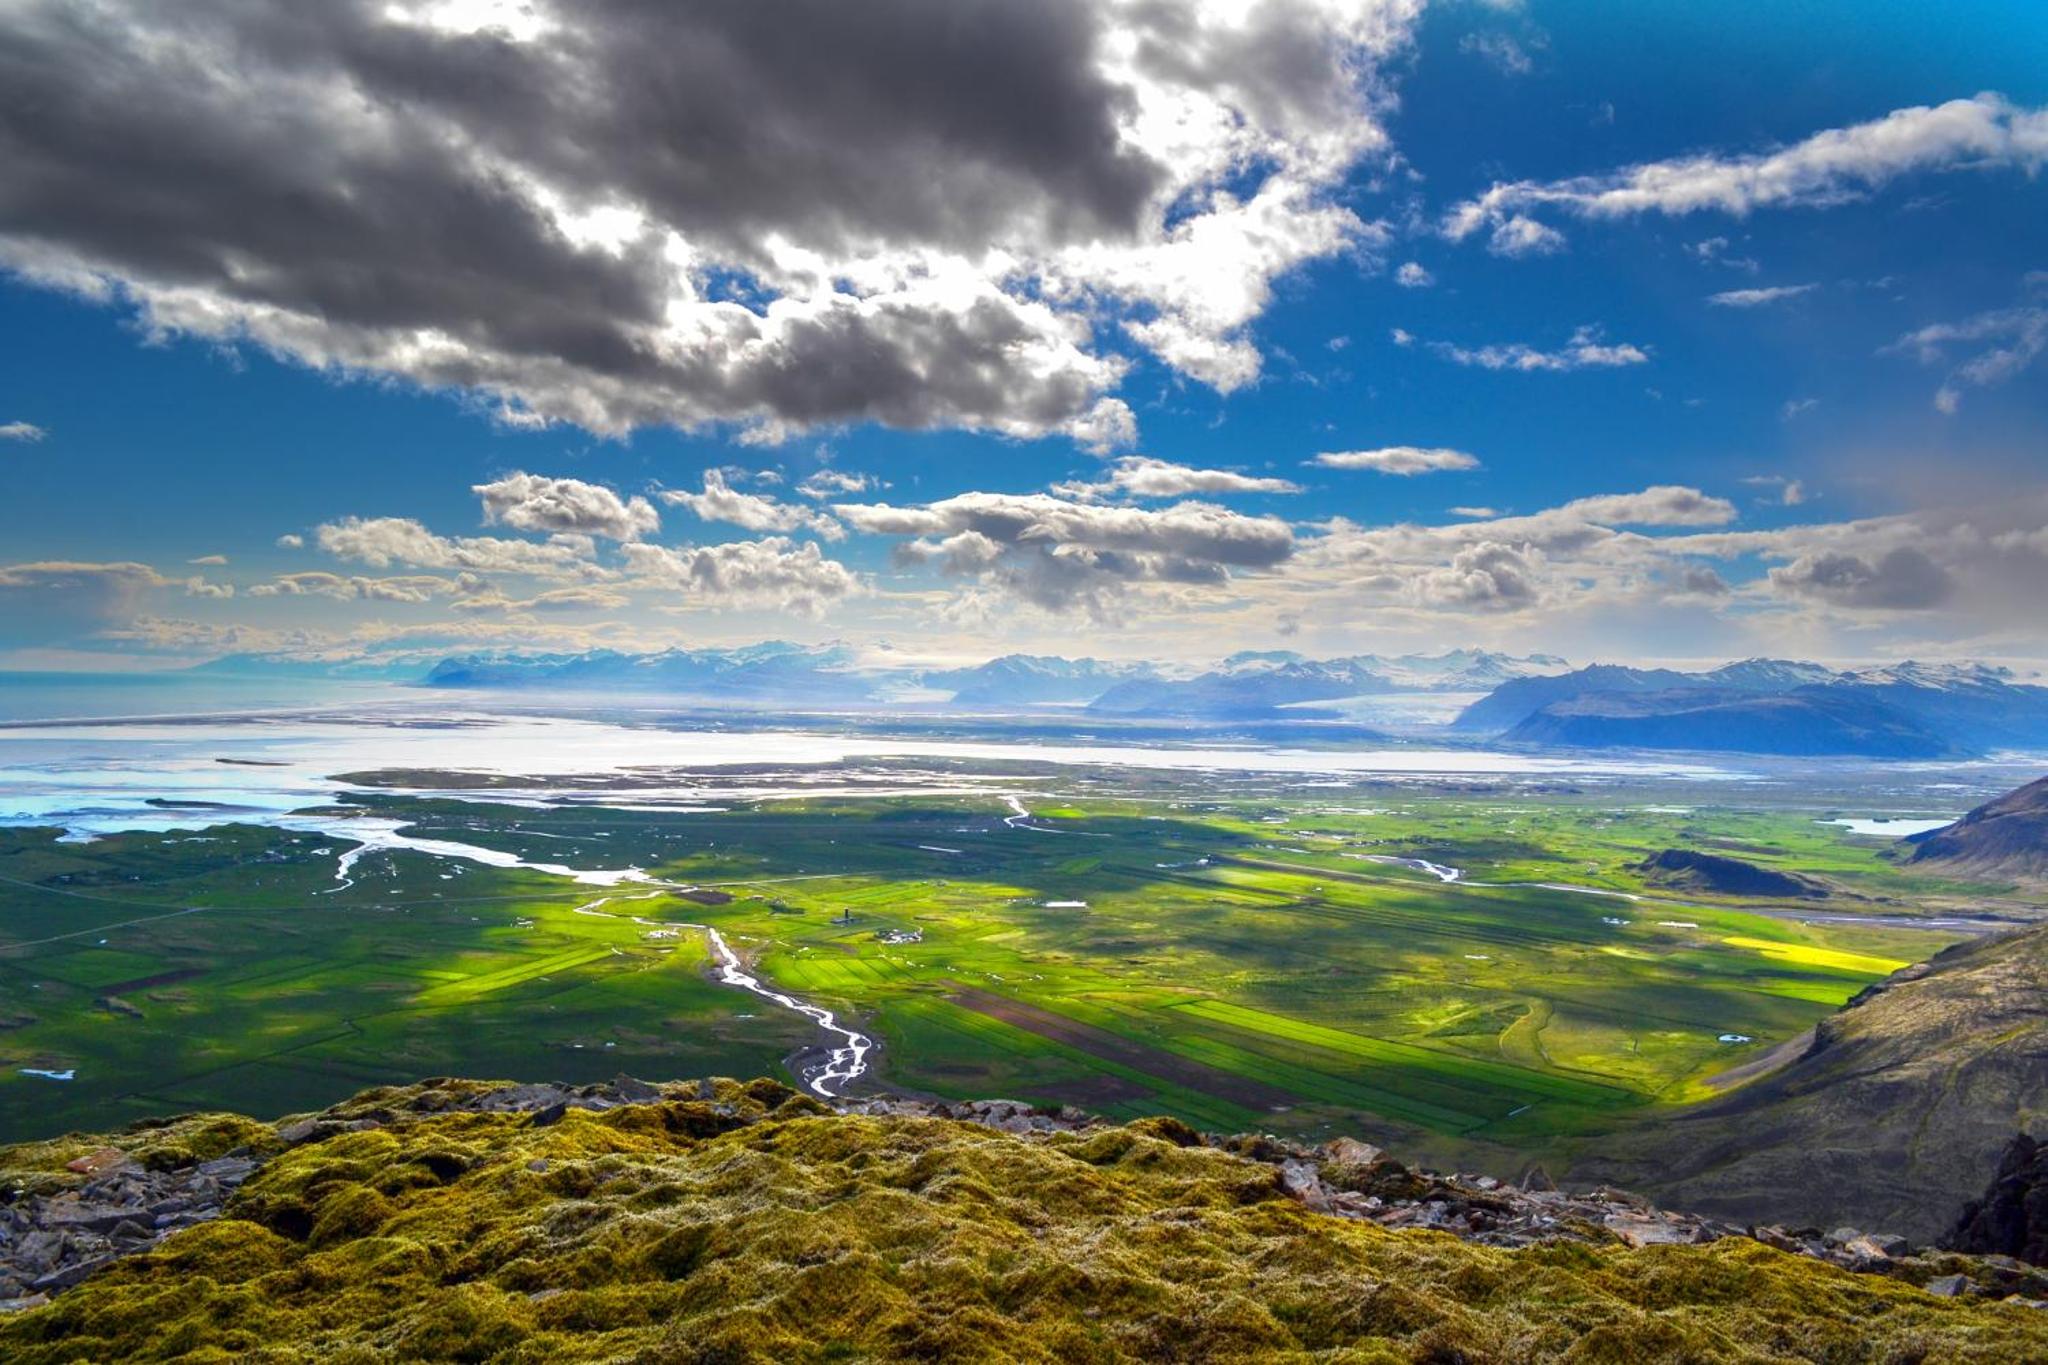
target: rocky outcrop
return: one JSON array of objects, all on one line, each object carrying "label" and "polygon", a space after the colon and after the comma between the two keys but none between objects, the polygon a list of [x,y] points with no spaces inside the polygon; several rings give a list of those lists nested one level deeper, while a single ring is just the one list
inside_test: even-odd
[{"label": "rocky outcrop", "polygon": [[1997,1172],[1983,1196],[1966,1205],[1956,1225],[1942,1244],[1949,1249],[1971,1254],[2008,1256],[2034,1265],[2048,1265],[2048,1145],[2022,1133],[2014,1138],[2002,1155]]},{"label": "rocky outcrop", "polygon": [[83,1178],[75,1186],[45,1195],[22,1193],[0,1209],[0,1310],[15,1310],[46,1302],[49,1295],[78,1283],[116,1258],[149,1249],[174,1231],[217,1217],[226,1198],[254,1172],[259,1162],[248,1154],[226,1156],[167,1171],[150,1171],[123,1151],[108,1146],[70,1162],[67,1169]]}]

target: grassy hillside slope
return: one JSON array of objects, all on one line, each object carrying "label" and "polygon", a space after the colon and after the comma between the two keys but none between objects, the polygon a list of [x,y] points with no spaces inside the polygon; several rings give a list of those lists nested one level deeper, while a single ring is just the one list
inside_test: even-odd
[{"label": "grassy hillside slope", "polygon": [[1912,839],[1909,862],[1919,868],[1979,877],[2036,881],[2048,880],[2048,778],[2043,778],[1976,808],[1952,825]]},{"label": "grassy hillside slope", "polygon": [[1831,1227],[1844,1222],[1927,1240],[1944,1230],[1955,1209],[1981,1191],[2015,1131],[2048,1131],[2048,926],[1952,947],[1915,972],[1902,973],[1819,1025],[1812,1049],[1788,1067],[1716,1102],[1637,1128],[1589,1140],[1572,1174],[1654,1192],[1666,1204],[1737,1219],[1790,1221]]}]

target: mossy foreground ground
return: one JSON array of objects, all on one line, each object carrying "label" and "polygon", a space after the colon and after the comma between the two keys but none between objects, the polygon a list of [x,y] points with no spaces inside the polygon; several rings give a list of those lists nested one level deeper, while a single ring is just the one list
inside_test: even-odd
[{"label": "mossy foreground ground", "polygon": [[[1707,1246],[1609,1250],[1566,1244],[1507,1252],[1310,1213],[1279,1189],[1273,1166],[1177,1142],[1172,1120],[1026,1139],[955,1121],[834,1116],[775,1083],[720,1087],[716,1101],[676,1101],[562,1115],[443,1113],[308,1142],[269,1161],[216,1220],[111,1267],[47,1305],[0,1321],[0,1358],[12,1362],[167,1360],[777,1362],[921,1359],[959,1361],[1651,1361],[2008,1362],[2048,1359],[2048,1313],[1997,1303],[1944,1300],[1884,1277],[1848,1274],[1735,1237]],[[33,1181],[80,1143],[0,1151],[11,1182]],[[188,1130],[208,1149],[237,1130],[216,1120],[120,1141],[162,1154]]]}]

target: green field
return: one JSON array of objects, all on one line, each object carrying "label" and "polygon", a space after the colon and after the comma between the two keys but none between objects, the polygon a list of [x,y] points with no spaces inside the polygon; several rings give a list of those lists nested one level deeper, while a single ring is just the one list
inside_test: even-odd
[{"label": "green field", "polygon": [[[1911,926],[1799,922],[1800,910],[1720,901],[1630,900],[1534,886],[1466,886],[1368,856],[1416,856],[1465,868],[1468,881],[1564,882],[1628,893],[1645,889],[1630,865],[1661,846],[1700,847],[1829,878],[1840,893],[1826,908],[1880,917],[1944,888],[1911,880],[1876,855],[1879,844],[1818,824],[1810,811],[1645,809],[1581,798],[1484,799],[1414,793],[1387,810],[1315,800],[1134,800],[1066,793],[1020,828],[989,798],[766,803],[721,814],[519,809],[434,800],[380,799],[423,834],[585,868],[639,865],[675,882],[720,885],[735,898],[721,905],[621,892],[403,851],[365,856],[353,885],[336,889],[337,839],[247,825],[60,844],[48,830],[0,835],[0,1141],[202,1106],[275,1113],[317,1106],[373,1083],[444,1074],[577,1079],[767,1073],[817,1036],[807,1021],[710,978],[703,935],[622,918],[715,924],[774,986],[847,1012],[883,1042],[875,1081],[923,1094],[1068,1102],[1113,1116],[1171,1112],[1211,1129],[1370,1133],[1448,1156],[1477,1144],[1534,1153],[1616,1116],[1704,1096],[1707,1079],[1800,1032],[1888,971],[1950,941]],[[23,1075],[22,1067],[77,1071],[69,1083]]]}]

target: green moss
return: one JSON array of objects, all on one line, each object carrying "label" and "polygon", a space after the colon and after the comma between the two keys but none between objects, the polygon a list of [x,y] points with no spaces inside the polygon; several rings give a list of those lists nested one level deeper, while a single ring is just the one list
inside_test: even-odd
[{"label": "green moss", "polygon": [[1938,1299],[1884,1277],[1853,1275],[1743,1240],[1639,1250],[1572,1245],[1511,1252],[1316,1215],[1284,1196],[1267,1166],[1193,1145],[1170,1123],[1028,1139],[943,1120],[816,1116],[780,1087],[719,1085],[715,1099],[570,1113],[547,1125],[519,1115],[432,1112],[445,1087],[395,1091],[361,1103],[390,1117],[390,1126],[306,1144],[269,1162],[232,1202],[227,1219],[181,1233],[38,1309],[0,1321],[0,1358],[29,1364],[91,1360],[816,1362],[936,1359],[953,1361],[1736,1362],[2010,1361],[2048,1358],[2048,1316],[2008,1305]]}]

